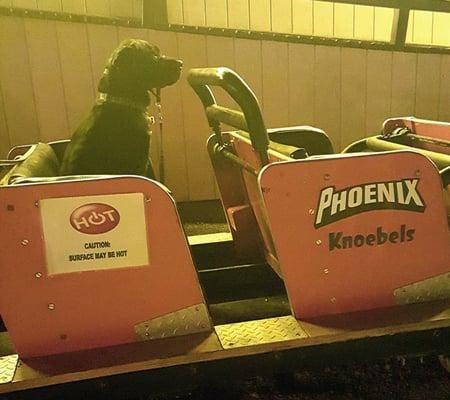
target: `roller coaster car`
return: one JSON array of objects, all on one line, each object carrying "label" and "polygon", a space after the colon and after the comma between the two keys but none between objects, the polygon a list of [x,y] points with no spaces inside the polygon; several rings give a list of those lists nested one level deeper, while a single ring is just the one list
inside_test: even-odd
[{"label": "roller coaster car", "polygon": [[[130,382],[144,382],[154,390],[178,387],[226,377],[289,369],[302,366],[403,355],[448,353],[450,340],[449,275],[450,268],[449,235],[438,171],[426,156],[410,151],[384,152],[377,154],[333,154],[330,142],[322,131],[307,126],[266,130],[256,98],[239,76],[227,68],[192,69],[188,80],[202,101],[213,134],[207,142],[233,241],[211,242],[189,246],[172,196],[159,182],[136,176],[57,177],[64,141],[12,149],[0,189],[0,231],[4,250],[0,254],[0,311],[8,331],[0,336],[0,392],[23,396],[50,395],[81,388],[84,394],[109,389],[117,394],[124,389],[129,396]],[[210,89],[220,85],[243,109],[237,112],[217,105]],[[221,123],[237,127],[238,131],[221,133]]]}]

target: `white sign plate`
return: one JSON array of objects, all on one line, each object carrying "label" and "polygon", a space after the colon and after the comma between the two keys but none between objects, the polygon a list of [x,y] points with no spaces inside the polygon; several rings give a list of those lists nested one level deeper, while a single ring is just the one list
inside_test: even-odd
[{"label": "white sign plate", "polygon": [[43,230],[48,275],[74,272],[142,266],[148,266],[148,252],[144,197],[142,193],[129,193],[109,195],[72,197],[49,199],[39,201]]}]

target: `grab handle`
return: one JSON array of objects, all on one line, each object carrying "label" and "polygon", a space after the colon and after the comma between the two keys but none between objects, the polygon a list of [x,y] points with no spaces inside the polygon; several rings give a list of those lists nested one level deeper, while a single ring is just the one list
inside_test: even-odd
[{"label": "grab handle", "polygon": [[[188,82],[201,100],[206,113],[209,125],[217,136],[218,143],[223,144],[220,128],[220,123],[224,123],[249,133],[251,142],[254,149],[258,156],[262,166],[268,164],[268,154],[269,140],[266,128],[264,124],[259,105],[255,95],[245,82],[240,78],[238,74],[228,68],[221,67],[217,68],[201,68],[191,69],[188,74]],[[222,87],[234,100],[238,104],[242,111],[238,111],[217,105],[216,101],[210,87],[214,86]]]}]

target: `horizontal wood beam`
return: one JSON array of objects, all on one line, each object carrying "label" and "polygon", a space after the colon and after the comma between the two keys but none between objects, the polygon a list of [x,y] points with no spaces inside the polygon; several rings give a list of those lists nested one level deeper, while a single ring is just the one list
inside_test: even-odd
[{"label": "horizontal wood beam", "polygon": [[337,3],[342,3],[358,5],[362,5],[379,7],[398,8],[407,8],[413,10],[419,10],[430,11],[443,12],[450,13],[450,1],[442,0],[375,0],[319,0],[321,1]]}]

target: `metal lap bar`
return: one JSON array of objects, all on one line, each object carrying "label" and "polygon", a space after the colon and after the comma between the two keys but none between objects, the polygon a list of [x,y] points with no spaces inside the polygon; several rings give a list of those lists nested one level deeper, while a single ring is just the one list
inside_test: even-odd
[{"label": "metal lap bar", "polygon": [[259,175],[257,171],[248,163],[233,153],[227,150],[224,146],[218,145],[216,145],[214,149],[215,154],[219,153],[224,157],[234,163],[238,165],[255,176]]},{"label": "metal lap bar", "polygon": [[[266,128],[264,124],[258,102],[254,94],[244,81],[235,73],[231,70],[227,68],[199,68],[190,70],[188,77],[188,81],[202,102],[206,112],[208,120],[210,126],[218,137],[218,142],[223,145],[223,142],[220,131],[220,123],[224,123],[245,131],[249,132],[252,145],[258,156],[261,167],[269,163],[267,151],[269,144],[269,140]],[[232,97],[242,110],[241,112],[223,107],[217,105],[211,90],[210,86],[221,87]]]},{"label": "metal lap bar", "polygon": [[214,119],[244,131],[248,131],[248,129],[244,114],[241,112],[233,110],[214,104],[206,108],[206,112],[208,119]]},{"label": "metal lap bar", "polygon": [[432,160],[436,165],[440,169],[444,168],[450,165],[450,156],[445,154],[435,152],[427,150],[415,148],[411,148],[407,146],[400,144],[395,143],[385,140],[381,139],[377,136],[366,138],[366,143],[367,147],[371,150],[378,151],[404,150],[409,149],[420,153],[426,156]]}]

